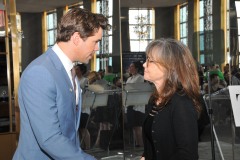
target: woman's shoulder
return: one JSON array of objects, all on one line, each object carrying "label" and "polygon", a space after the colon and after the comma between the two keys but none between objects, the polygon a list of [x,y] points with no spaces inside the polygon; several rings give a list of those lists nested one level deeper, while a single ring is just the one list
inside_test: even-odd
[{"label": "woman's shoulder", "polygon": [[188,94],[183,94],[175,93],[172,97],[171,101],[170,99],[169,107],[170,107],[172,112],[181,113],[185,113],[185,114],[189,113],[193,113],[197,115],[196,112],[194,105],[193,100],[186,95]]},{"label": "woman's shoulder", "polygon": [[186,93],[180,93],[176,92],[172,95],[171,100],[181,100],[179,101],[186,100],[190,100],[190,99],[187,95]]},{"label": "woman's shoulder", "polygon": [[188,95],[184,93],[185,94],[175,93],[174,93],[169,102],[170,107],[171,105],[175,107],[178,106],[193,106],[194,104],[193,105],[193,101],[192,99],[188,97]]}]

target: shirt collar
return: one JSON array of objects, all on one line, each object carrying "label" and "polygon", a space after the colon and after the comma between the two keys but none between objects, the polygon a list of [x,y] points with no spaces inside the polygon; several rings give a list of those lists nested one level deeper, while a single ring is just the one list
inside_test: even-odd
[{"label": "shirt collar", "polygon": [[73,63],[66,55],[60,48],[58,45],[59,44],[55,44],[52,48],[52,50],[56,53],[63,65],[66,71],[69,72],[73,67]]}]

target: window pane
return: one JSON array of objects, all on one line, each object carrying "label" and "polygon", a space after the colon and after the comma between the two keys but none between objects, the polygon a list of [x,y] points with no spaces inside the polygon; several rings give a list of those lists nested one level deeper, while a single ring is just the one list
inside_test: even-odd
[{"label": "window pane", "polygon": [[182,37],[186,37],[187,35],[187,25],[188,24],[184,23],[182,25]]},{"label": "window pane", "polygon": [[240,17],[240,1],[235,1],[236,8],[237,16],[238,17]]},{"label": "window pane", "polygon": [[182,38],[181,41],[183,44],[187,45],[187,38]]},{"label": "window pane", "polygon": [[206,0],[205,3],[207,3],[204,9],[206,10],[207,14],[207,15],[212,14],[212,0]]},{"label": "window pane", "polygon": [[200,64],[204,64],[205,63],[205,59],[204,56],[205,58],[204,54],[201,54],[200,57]]},{"label": "window pane", "polygon": [[108,60],[109,65],[112,66],[112,57],[109,57]]},{"label": "window pane", "polygon": [[130,50],[133,52],[138,52],[140,50],[139,41],[130,41]]},{"label": "window pane", "polygon": [[57,30],[56,32],[57,26],[57,19],[56,12],[54,11],[50,11],[49,13],[48,11],[47,18],[47,27],[48,43],[47,41],[48,47],[54,45],[56,36],[57,34]]},{"label": "window pane", "polygon": [[183,37],[183,26],[184,25],[180,24],[180,37]]},{"label": "window pane", "polygon": [[[102,57],[105,57],[112,53],[112,28],[109,29],[111,30],[105,31],[104,31],[103,35],[102,40],[99,44],[99,51],[96,52],[97,56],[101,56],[99,55],[102,54]],[[111,26],[112,26],[113,4],[113,0],[109,0],[105,1],[97,1],[97,13],[100,13],[108,17],[108,21]],[[101,69],[105,69],[106,67],[107,62],[107,58],[100,58],[98,57],[97,62],[96,68],[97,70]]]},{"label": "window pane", "polygon": [[140,45],[139,43],[140,47],[140,50],[138,51],[142,51],[145,52],[146,50],[147,44],[148,46],[149,41],[140,41]]},{"label": "window pane", "polygon": [[188,21],[188,17],[187,17],[188,15],[187,4],[185,4],[181,6],[180,11],[180,40],[185,44],[187,44],[187,33]]},{"label": "window pane", "polygon": [[212,30],[212,16],[209,16],[207,17],[206,18],[205,30]]},{"label": "window pane", "polygon": [[203,51],[204,49],[204,36],[202,35],[200,35],[200,51]]},{"label": "window pane", "polygon": [[154,34],[153,36],[154,32],[153,33],[155,26],[153,24],[152,26],[148,26],[148,35],[147,39],[154,39]]},{"label": "window pane", "polygon": [[198,16],[203,17],[204,15],[204,7],[203,0],[201,0],[199,4],[200,10],[200,15]]},{"label": "window pane", "polygon": [[149,10],[138,10],[139,12],[139,14],[137,15],[148,16]]},{"label": "window pane", "polygon": [[137,18],[139,14],[138,15],[138,10],[129,10],[129,23],[132,24],[137,24],[138,23]]},{"label": "window pane", "polygon": [[155,24],[154,19],[153,15],[154,17],[153,13],[154,15],[154,10],[146,10],[146,14],[144,16],[148,17],[147,18],[147,23],[150,24]]},{"label": "window pane", "polygon": [[57,24],[56,20],[57,22],[56,17],[56,13],[50,13],[52,14],[48,14],[47,17],[47,29],[51,29],[56,28]]},{"label": "window pane", "polygon": [[200,31],[204,31],[204,19],[202,17],[200,20]]},{"label": "window pane", "polygon": [[[239,47],[239,53],[240,51],[240,42],[238,42],[239,46],[238,49]],[[239,41],[240,40],[240,36],[238,36]]]},{"label": "window pane", "polygon": [[55,35],[54,37],[55,33],[54,35],[54,30],[50,30],[48,33],[48,46],[53,45],[55,41]]},{"label": "window pane", "polygon": [[101,13],[100,10],[101,2],[99,1],[98,0],[96,5],[97,7],[97,13]]},{"label": "window pane", "polygon": [[139,39],[139,37],[137,33],[136,34],[135,29],[136,27],[131,25],[131,27],[129,24],[130,35],[130,39]]},{"label": "window pane", "polygon": [[147,44],[148,46],[149,41],[130,41],[131,51],[133,52],[137,52],[141,51],[145,52],[146,50]]},{"label": "window pane", "polygon": [[[238,35],[240,35],[240,18],[238,18]],[[240,40],[240,39],[239,38],[239,40]]]},{"label": "window pane", "polygon": [[96,58],[96,71],[99,71],[100,67],[100,58]]},{"label": "window pane", "polygon": [[187,7],[186,6],[181,8],[181,13],[180,11],[181,15],[180,18],[180,22],[186,22],[187,20]]},{"label": "window pane", "polygon": [[183,17],[183,11],[181,7],[180,12],[180,24],[183,20],[182,15]]},{"label": "window pane", "polygon": [[151,26],[145,26],[141,28],[139,26],[135,26],[129,25],[130,35],[130,39],[153,39],[153,27]]},{"label": "window pane", "polygon": [[112,36],[110,36],[109,39],[109,53],[112,53]]},{"label": "window pane", "polygon": [[129,25],[130,43],[130,51],[137,52],[141,51],[145,51],[145,50],[149,40],[150,42],[153,38],[154,40],[154,28],[155,30],[154,21],[154,10],[146,9],[138,9],[140,10],[134,9],[130,9],[129,12]]},{"label": "window pane", "polygon": [[52,24],[54,24],[53,19],[53,14],[49,14],[47,17],[47,27],[48,29],[52,29],[54,25]]},{"label": "window pane", "polygon": [[113,0],[108,0],[109,4],[108,7],[109,5],[109,16],[112,16],[113,14]]}]

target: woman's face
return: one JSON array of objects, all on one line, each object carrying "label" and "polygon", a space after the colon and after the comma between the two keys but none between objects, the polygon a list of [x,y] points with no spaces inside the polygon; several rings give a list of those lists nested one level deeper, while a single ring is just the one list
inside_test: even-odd
[{"label": "woman's face", "polygon": [[166,80],[166,69],[162,66],[156,61],[151,58],[152,57],[147,57],[147,59],[145,63],[143,64],[144,70],[144,79],[151,82],[155,84],[156,88],[160,91],[163,87]]},{"label": "woman's face", "polygon": [[129,67],[129,72],[130,74],[135,75],[137,72],[137,70],[134,64],[132,62]]}]

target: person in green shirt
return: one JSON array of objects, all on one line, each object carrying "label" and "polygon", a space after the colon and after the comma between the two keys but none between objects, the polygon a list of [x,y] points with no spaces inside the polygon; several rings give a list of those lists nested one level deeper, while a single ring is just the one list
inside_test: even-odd
[{"label": "person in green shirt", "polygon": [[112,66],[108,66],[107,69],[107,74],[106,72],[103,78],[104,79],[110,83],[113,84],[113,79],[117,76],[113,73],[113,69]]}]

